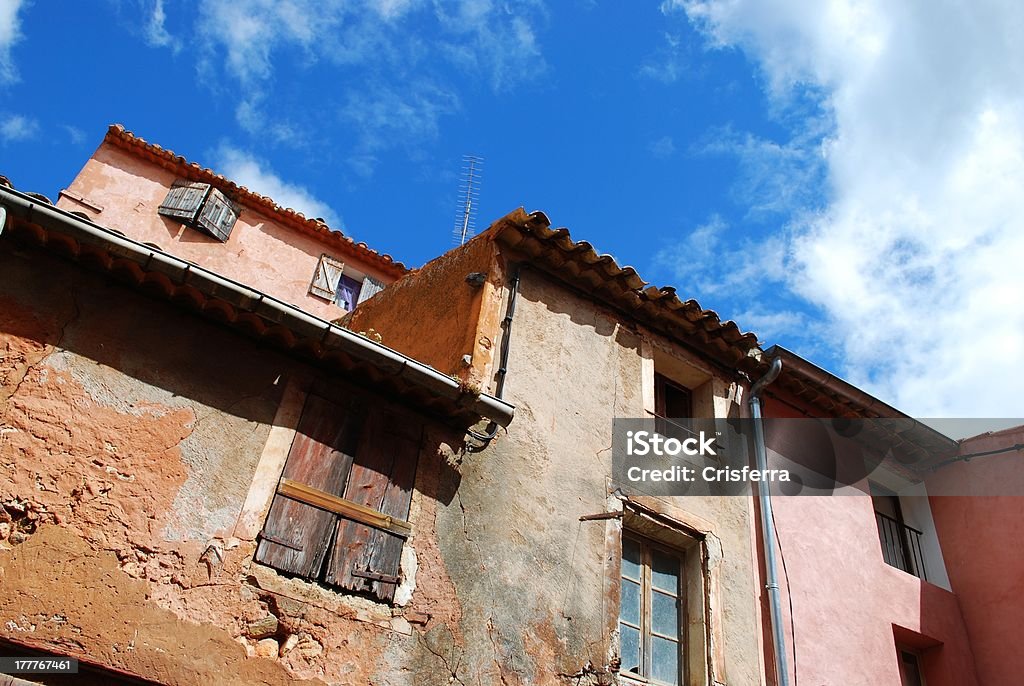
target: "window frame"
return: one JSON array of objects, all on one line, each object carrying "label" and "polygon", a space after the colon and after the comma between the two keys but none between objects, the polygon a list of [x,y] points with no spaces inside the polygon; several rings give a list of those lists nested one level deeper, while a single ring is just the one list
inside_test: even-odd
[{"label": "window frame", "polygon": [[[624,671],[625,663],[620,666],[619,675],[629,683],[656,686],[674,686],[688,683],[688,651],[689,645],[687,633],[688,615],[687,551],[664,544],[628,529],[622,529],[620,549],[624,553],[626,539],[639,545],[641,579],[637,580],[625,575],[620,563],[619,581],[620,587],[620,604],[617,622],[620,660],[622,656],[621,624],[638,630],[641,666],[640,674]],[[655,551],[678,560],[678,574],[675,592],[677,625],[675,639],[654,631],[652,614],[654,592],[666,594],[664,589],[657,589],[653,584],[653,559]],[[678,644],[676,684],[653,678],[653,638],[673,640]],[[621,603],[622,593],[621,588],[625,579],[640,585],[640,628],[623,620]]]},{"label": "window frame", "polygon": [[[921,656],[919,652],[902,646],[897,645],[897,654],[899,666],[899,672],[902,686],[927,686]],[[916,680],[912,675],[908,673],[907,666],[908,661],[906,657],[910,657],[913,663],[913,667],[916,672]]]},{"label": "window frame", "polygon": [[[357,306],[386,288],[385,283],[361,271],[357,268],[350,270],[345,262],[327,253],[322,253],[319,259],[309,285],[308,294],[330,302],[347,312],[353,311]],[[342,281],[346,279],[355,282],[356,286],[351,309],[345,306],[340,298]]]},{"label": "window frame", "polygon": [[[925,581],[929,581],[925,556],[925,547],[924,532],[908,524],[904,516],[902,500],[898,494],[877,483],[869,482],[869,487],[883,561],[888,565]],[[898,537],[898,546],[887,547],[887,538],[883,528],[887,519],[892,524]],[[885,511],[884,505],[890,506],[892,515]]]},{"label": "window frame", "polygon": [[[692,390],[677,382],[665,375],[655,371],[654,376],[655,402],[655,412],[656,416],[667,419],[691,418],[693,415],[693,394]],[[684,416],[673,417],[668,414],[666,394],[669,390],[680,393],[686,397],[687,412]]]}]

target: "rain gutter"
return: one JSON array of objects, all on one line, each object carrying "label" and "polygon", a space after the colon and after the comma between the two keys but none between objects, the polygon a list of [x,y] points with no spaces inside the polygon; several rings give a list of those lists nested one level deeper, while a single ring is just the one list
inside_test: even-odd
[{"label": "rain gutter", "polygon": [[206,294],[228,302],[240,309],[286,327],[301,337],[317,339],[322,345],[340,350],[354,358],[448,400],[502,426],[507,426],[513,418],[514,406],[492,395],[469,393],[455,380],[431,367],[364,337],[319,318],[281,300],[195,264],[122,236],[99,225],[9,188],[0,186],[0,236],[9,218],[17,218],[51,231],[69,236],[82,243],[100,247],[117,256],[137,263],[146,271],[164,274],[174,283],[193,287]]}]

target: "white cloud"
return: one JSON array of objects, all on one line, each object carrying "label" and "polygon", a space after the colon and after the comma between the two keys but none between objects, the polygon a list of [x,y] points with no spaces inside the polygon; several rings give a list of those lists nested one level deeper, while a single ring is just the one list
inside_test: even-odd
[{"label": "white cloud", "polygon": [[223,143],[216,152],[217,166],[218,171],[239,185],[271,198],[282,207],[290,208],[302,213],[309,218],[321,217],[331,226],[338,229],[342,228],[341,218],[329,205],[317,198],[307,189],[301,186],[284,181],[263,161],[244,151]]},{"label": "white cloud", "polygon": [[0,84],[9,83],[17,81],[17,72],[11,57],[11,51],[14,45],[21,40],[22,36],[20,26],[19,11],[27,4],[20,0],[4,0],[0,5]]},{"label": "white cloud", "polygon": [[812,117],[803,122],[803,128],[790,140],[780,142],[746,133],[740,134],[728,127],[711,132],[710,141],[699,149],[703,153],[735,155],[740,163],[739,175],[731,190],[738,201],[748,209],[748,216],[783,215],[815,209],[821,204],[820,193],[823,178],[826,170],[824,152],[820,141],[823,129],[821,119]]},{"label": "white cloud", "polygon": [[165,25],[166,17],[163,0],[154,0],[153,9],[146,27],[145,37],[148,44],[155,47],[170,47],[175,54],[180,50],[181,46],[179,42],[175,40],[167,30]]},{"label": "white cloud", "polygon": [[664,136],[650,143],[649,149],[654,156],[661,159],[670,158],[676,151],[675,145],[672,136]]},{"label": "white cloud", "polygon": [[[535,26],[547,19],[540,0],[464,0],[442,3],[423,0],[202,0],[196,20],[200,74],[215,87],[222,74],[241,84],[247,95],[236,111],[237,122],[249,132],[282,142],[280,123],[289,119],[289,113],[259,109],[259,104],[270,97],[273,81],[288,77],[275,66],[287,62],[291,69],[303,69],[315,64],[332,75],[337,85],[310,95],[310,108],[290,115],[293,120],[317,121],[316,111],[343,109],[345,117],[358,125],[366,121],[368,128],[356,130],[362,140],[377,138],[381,144],[402,145],[413,143],[420,126],[398,126],[391,134],[412,134],[405,137],[379,138],[381,116],[352,117],[349,109],[353,100],[380,101],[375,93],[365,94],[363,84],[372,83],[371,90],[402,93],[403,112],[389,119],[409,118],[408,107],[429,117],[432,110],[452,111],[449,101],[458,101],[455,96],[423,100],[424,84],[434,84],[439,91],[454,91],[447,76],[451,65],[488,81],[494,91],[504,91],[547,70]],[[283,126],[294,131],[292,122]]]},{"label": "white cloud", "polygon": [[337,3],[324,3],[305,0],[204,0],[199,9],[198,26],[200,35],[208,50],[215,53],[223,49],[226,71],[246,83],[269,77],[273,72],[271,54],[287,45],[309,50],[319,35],[329,35],[343,16],[333,16],[331,12]]},{"label": "white cloud", "polygon": [[435,10],[442,29],[447,36],[441,48],[451,61],[470,73],[488,75],[493,91],[503,92],[520,83],[528,81],[545,72],[548,68],[533,26],[546,22],[546,11],[543,4],[537,0],[525,0],[497,3],[487,0],[460,0],[455,3],[437,4]]},{"label": "white cloud", "polygon": [[0,138],[5,142],[16,142],[30,139],[37,135],[39,131],[39,124],[35,119],[19,115],[6,115],[0,122]]},{"label": "white cloud", "polygon": [[794,136],[808,157],[824,155],[826,204],[820,213],[795,214],[783,239],[787,249],[786,283],[792,290],[829,313],[831,341],[845,359],[845,375],[891,403],[916,415],[1022,416],[1024,407],[1018,390],[1024,382],[1024,268],[1024,118],[1024,41],[1019,41],[1019,27],[1024,24],[1024,5],[1016,2],[920,3],[779,0],[769,3],[748,0],[666,1],[662,10],[683,9],[716,46],[738,46],[761,66],[769,92],[781,108],[809,98],[820,103],[831,124],[824,135],[816,118]]},{"label": "white cloud", "polygon": [[664,42],[641,66],[638,71],[638,76],[659,81],[667,84],[675,82],[681,77],[688,67],[684,52],[686,45],[679,37],[671,33],[664,33],[663,38]]},{"label": "white cloud", "polygon": [[[656,264],[673,272],[675,285],[689,297],[691,293],[707,307],[711,301],[707,296],[713,296],[717,302],[742,300],[755,297],[761,284],[767,280],[779,283],[785,276],[785,256],[782,244],[769,241],[761,242],[748,239],[738,239],[730,227],[720,216],[714,215],[705,223],[688,233],[684,239],[671,247],[659,251],[655,258]],[[740,326],[748,326],[740,320]]]},{"label": "white cloud", "polygon": [[373,172],[374,152],[395,145],[397,141],[405,141],[414,146],[438,138],[440,118],[457,111],[460,105],[457,95],[422,81],[407,92],[399,92],[387,87],[376,85],[353,93],[342,111],[342,116],[357,126],[362,133],[357,153],[354,157],[354,166],[363,172]]},{"label": "white cloud", "polygon": [[60,126],[67,134],[70,141],[73,145],[80,145],[86,142],[87,136],[83,130],[75,126],[66,124]]}]

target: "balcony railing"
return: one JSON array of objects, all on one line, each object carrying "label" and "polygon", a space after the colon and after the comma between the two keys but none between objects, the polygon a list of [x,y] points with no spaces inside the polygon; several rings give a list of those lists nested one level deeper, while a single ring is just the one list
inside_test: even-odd
[{"label": "balcony railing", "polygon": [[928,578],[921,545],[922,532],[880,512],[875,512],[884,561],[888,564],[925,580]]}]

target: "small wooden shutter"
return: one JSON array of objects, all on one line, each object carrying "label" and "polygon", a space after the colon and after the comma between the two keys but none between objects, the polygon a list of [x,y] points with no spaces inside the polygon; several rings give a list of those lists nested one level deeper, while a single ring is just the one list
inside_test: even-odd
[{"label": "small wooden shutter", "polygon": [[169,192],[158,209],[158,213],[167,216],[182,220],[187,223],[194,223],[204,202],[212,187],[208,184],[183,180],[178,180],[173,183]]},{"label": "small wooden shutter", "polygon": [[212,189],[199,215],[196,226],[223,242],[226,242],[240,214],[240,207],[233,202],[217,189]]},{"label": "small wooden shutter", "polygon": [[357,304],[361,303],[368,299],[377,293],[384,289],[384,284],[381,282],[371,277],[366,276],[363,281],[357,302]]},{"label": "small wooden shutter", "polygon": [[[397,408],[379,406],[371,410],[343,497],[348,500],[403,520],[408,518],[422,435],[422,422]],[[328,560],[325,578],[326,582],[348,590],[368,592],[382,600],[393,602],[399,573],[404,536],[343,517],[338,521],[333,552]]]},{"label": "small wooden shutter", "polygon": [[339,281],[344,269],[345,264],[324,253],[320,259],[309,288],[311,294],[333,301],[335,296]]},{"label": "small wooden shutter", "polygon": [[[364,422],[362,403],[351,401],[345,406],[333,403],[315,395],[309,395],[284,470],[283,477],[332,494],[340,494],[345,485],[360,439]],[[255,557],[257,561],[283,571],[309,578],[318,577],[335,531],[336,514],[279,494],[274,497]]]}]

